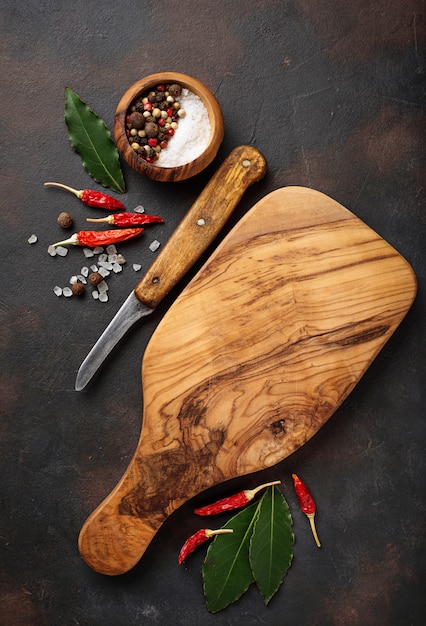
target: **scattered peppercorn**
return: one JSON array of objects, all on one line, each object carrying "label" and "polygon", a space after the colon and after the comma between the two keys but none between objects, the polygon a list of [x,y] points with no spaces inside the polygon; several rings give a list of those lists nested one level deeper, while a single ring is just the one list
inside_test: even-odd
[{"label": "scattered peppercorn", "polygon": [[97,286],[103,279],[102,275],[98,272],[94,272],[88,275],[88,282],[93,286]]},{"label": "scattered peppercorn", "polygon": [[79,282],[77,282],[73,284],[72,283],[71,290],[73,294],[73,295],[81,297],[82,296],[85,294],[85,288],[83,284]]},{"label": "scattered peppercorn", "polygon": [[69,213],[65,212],[61,212],[58,217],[57,219],[58,225],[65,229],[66,229],[71,227],[73,223],[73,219],[71,215]]}]

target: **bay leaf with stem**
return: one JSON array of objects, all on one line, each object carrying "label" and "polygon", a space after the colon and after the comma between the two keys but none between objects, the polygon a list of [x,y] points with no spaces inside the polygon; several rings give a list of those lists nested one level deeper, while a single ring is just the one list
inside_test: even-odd
[{"label": "bay leaf with stem", "polygon": [[255,581],[263,600],[267,604],[280,587],[291,564],[293,556],[294,535],[292,529],[292,517],[287,503],[280,490],[271,486],[264,494],[260,500],[259,507],[254,523],[250,541],[249,556],[251,567]]},{"label": "bay leaf with stem", "polygon": [[208,610],[212,612],[216,612],[224,608],[238,599],[243,595],[254,580],[249,558],[250,541],[260,502],[256,502],[234,515],[222,528],[232,528],[233,534],[217,535],[214,540],[209,546],[202,570],[205,597]]},{"label": "bay leaf with stem", "polygon": [[119,154],[116,146],[111,138],[111,134],[104,121],[70,88],[66,88],[65,111],[65,120],[68,130],[69,141],[72,147],[80,156],[83,166],[94,180],[102,185],[120,193],[125,192],[125,184],[119,160]]}]

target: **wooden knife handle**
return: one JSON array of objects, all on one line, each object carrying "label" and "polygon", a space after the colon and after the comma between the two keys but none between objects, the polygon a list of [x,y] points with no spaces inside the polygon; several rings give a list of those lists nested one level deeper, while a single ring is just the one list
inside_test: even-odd
[{"label": "wooden knife handle", "polygon": [[239,146],[233,150],[216,172],[183,219],[135,289],[135,294],[140,301],[151,308],[155,308],[160,302],[196,262],[218,235],[248,187],[263,178],[266,173],[266,160],[258,150],[249,146]]}]

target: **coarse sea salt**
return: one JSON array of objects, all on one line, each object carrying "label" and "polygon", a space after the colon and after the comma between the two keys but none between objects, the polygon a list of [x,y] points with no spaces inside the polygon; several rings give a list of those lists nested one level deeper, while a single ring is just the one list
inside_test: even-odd
[{"label": "coarse sea salt", "polygon": [[132,266],[134,271],[138,271],[140,270],[142,266],[139,264],[133,264],[133,266]]},{"label": "coarse sea salt", "polygon": [[161,150],[156,165],[163,167],[174,167],[184,165],[196,159],[204,152],[208,145],[211,131],[211,127],[208,112],[201,98],[184,87],[180,99],[181,108],[185,111],[185,117],[179,119],[178,126],[175,133],[165,149]]},{"label": "coarse sea salt", "polygon": [[104,267],[100,266],[98,270],[98,273],[105,278],[106,277],[110,275],[110,271]]},{"label": "coarse sea salt", "polygon": [[38,240],[37,236],[34,234],[32,234],[28,239],[28,243],[31,244],[33,244],[37,242]]},{"label": "coarse sea salt", "polygon": [[160,246],[160,242],[157,240],[153,240],[149,245],[149,249],[153,252],[157,250]]},{"label": "coarse sea salt", "polygon": [[56,248],[56,252],[58,256],[64,257],[67,256],[68,252],[68,248],[67,248],[63,246],[57,246]]}]

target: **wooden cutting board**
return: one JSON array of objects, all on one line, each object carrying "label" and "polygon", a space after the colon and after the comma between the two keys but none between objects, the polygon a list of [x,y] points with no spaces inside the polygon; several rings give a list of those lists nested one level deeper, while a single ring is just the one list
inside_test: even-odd
[{"label": "wooden cutting board", "polygon": [[410,266],[388,243],[340,204],[316,191],[298,186],[275,190],[260,201],[237,224],[173,304],[157,328],[144,354],[142,369],[144,408],[142,433],[135,455],[120,483],[88,519],[80,532],[79,549],[87,564],[100,573],[115,575],[129,571],[139,560],[166,518],[187,500],[215,484],[274,465],[295,451],[313,436],[343,402],[405,316],[416,295],[416,280]]}]

